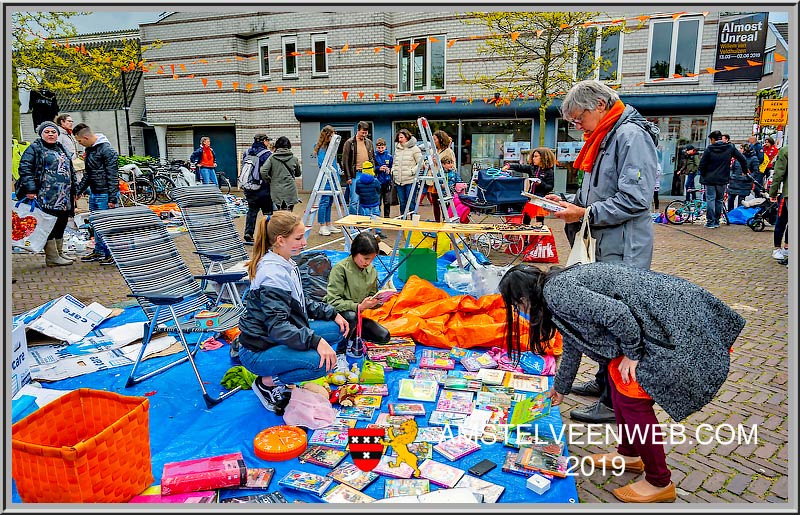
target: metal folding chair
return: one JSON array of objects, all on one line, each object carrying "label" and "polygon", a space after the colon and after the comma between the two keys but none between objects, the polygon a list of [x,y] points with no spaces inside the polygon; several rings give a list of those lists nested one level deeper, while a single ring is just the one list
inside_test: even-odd
[{"label": "metal folding chair", "polygon": [[[190,349],[185,337],[186,332],[218,333],[237,326],[244,309],[241,305],[228,307],[216,305],[213,309],[220,313],[219,325],[212,328],[197,327],[192,315],[200,310],[209,308],[211,303],[199,286],[197,279],[202,279],[222,284],[230,284],[241,279],[246,272],[233,272],[193,276],[176,247],[164,224],[152,210],[145,206],[135,206],[103,211],[94,211],[89,218],[96,232],[100,234],[107,245],[116,264],[131,291],[128,296],[136,298],[148,319],[145,328],[142,347],[125,386],[132,386],[185,361],[189,361],[195,373],[206,403],[209,408],[236,392],[239,387],[214,398],[208,394],[193,357],[200,347],[201,339]],[[136,373],[154,333],[165,332],[173,334],[180,340],[185,356],[140,376],[136,377]]]},{"label": "metal folding chair", "polygon": [[[233,267],[242,268],[242,262],[250,258],[236,229],[225,197],[215,185],[196,185],[176,188],[172,190],[173,198],[180,208],[184,222],[207,274],[227,271]],[[227,284],[220,291],[217,297],[218,304],[227,294],[230,302],[236,305],[242,305],[240,292],[235,284]],[[200,285],[205,289],[205,281]],[[244,281],[245,286],[250,283]]]}]

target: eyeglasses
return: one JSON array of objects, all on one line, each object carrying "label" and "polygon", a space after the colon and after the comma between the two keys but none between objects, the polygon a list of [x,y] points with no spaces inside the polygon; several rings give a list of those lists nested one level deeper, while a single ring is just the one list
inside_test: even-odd
[{"label": "eyeglasses", "polygon": [[583,124],[582,121],[586,113],[590,111],[589,109],[584,109],[580,115],[570,120],[567,120],[570,125],[574,127],[576,127]]}]

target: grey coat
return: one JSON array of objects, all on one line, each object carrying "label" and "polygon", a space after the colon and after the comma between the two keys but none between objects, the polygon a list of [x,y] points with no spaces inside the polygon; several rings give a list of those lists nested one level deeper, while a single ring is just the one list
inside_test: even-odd
[{"label": "grey coat", "polygon": [[654,234],[650,208],[656,181],[658,162],[656,148],[658,129],[643,117],[632,106],[626,106],[620,118],[603,141],[591,173],[585,174],[580,191],[576,194],[575,204],[585,207],[590,206],[593,211],[592,236],[597,239],[595,260],[605,262],[621,262],[649,270],[652,258]]},{"label": "grey coat", "polygon": [[268,182],[270,186],[270,192],[272,200],[277,207],[284,203],[287,205],[292,206],[299,203],[298,192],[295,180],[295,177],[300,177],[302,173],[298,160],[292,153],[290,149],[281,148],[276,150],[266,161],[260,168],[260,174],[263,180]]},{"label": "grey coat", "polygon": [[639,360],[635,373],[637,382],[674,420],[680,421],[702,408],[712,399],[727,377],[730,363],[729,351],[746,323],[742,317],[705,289],[683,279],[630,266],[608,263],[593,263],[570,267],[549,279],[543,290],[545,301],[563,338],[563,354],[554,385],[556,391],[563,394],[569,393],[583,353],[594,359],[600,357],[610,360],[623,354],[633,360]]}]

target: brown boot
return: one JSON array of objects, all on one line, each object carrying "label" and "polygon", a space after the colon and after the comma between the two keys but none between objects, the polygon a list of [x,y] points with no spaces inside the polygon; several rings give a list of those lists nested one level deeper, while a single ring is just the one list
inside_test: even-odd
[{"label": "brown boot", "polygon": [[67,255],[67,254],[63,246],[63,239],[55,239],[56,248],[60,257],[67,260],[71,261],[75,261],[75,258],[71,256]]},{"label": "brown boot", "polygon": [[74,264],[71,260],[62,258],[59,254],[56,245],[56,240],[52,239],[47,241],[44,249],[45,253],[45,262],[46,266],[62,266]]}]

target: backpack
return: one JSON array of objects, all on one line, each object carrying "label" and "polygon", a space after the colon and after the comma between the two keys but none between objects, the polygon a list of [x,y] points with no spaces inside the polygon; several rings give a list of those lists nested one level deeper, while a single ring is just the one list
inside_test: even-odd
[{"label": "backpack", "polygon": [[264,149],[255,155],[247,155],[243,158],[240,170],[238,176],[238,185],[240,189],[253,191],[261,189],[262,184],[262,180],[260,176],[259,168],[260,158],[264,153],[268,152],[268,149]]}]

